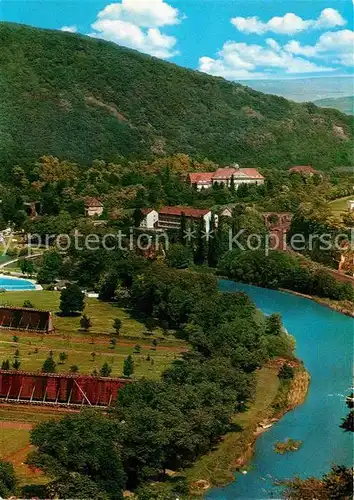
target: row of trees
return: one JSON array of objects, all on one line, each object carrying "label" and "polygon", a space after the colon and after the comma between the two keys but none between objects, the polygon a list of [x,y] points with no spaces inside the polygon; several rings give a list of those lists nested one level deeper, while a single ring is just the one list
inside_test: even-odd
[{"label": "row of trees", "polygon": [[248,250],[244,251],[234,250],[227,253],[220,264],[220,269],[222,273],[237,281],[270,288],[284,288],[303,293],[336,300],[353,300],[354,296],[354,291],[353,286],[349,283],[341,283],[331,276],[328,272],[309,265],[297,256],[278,251],[271,251],[269,255],[265,255],[263,250],[255,251]]}]

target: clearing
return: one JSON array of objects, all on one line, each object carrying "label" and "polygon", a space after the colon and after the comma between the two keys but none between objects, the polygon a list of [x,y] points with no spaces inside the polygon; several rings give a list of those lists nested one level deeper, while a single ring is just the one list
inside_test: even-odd
[{"label": "clearing", "polygon": [[[159,378],[162,372],[186,349],[186,345],[181,340],[177,340],[170,332],[164,332],[160,329],[156,329],[151,332],[147,331],[145,325],[130,316],[129,312],[113,303],[106,303],[94,298],[87,298],[85,312],[91,319],[93,327],[86,334],[80,331],[80,317],[62,317],[55,314],[59,307],[59,292],[47,291],[28,291],[24,292],[6,292],[0,295],[0,305],[22,306],[25,299],[30,301],[35,308],[53,311],[53,319],[56,330],[54,334],[39,334],[31,332],[27,332],[0,330],[0,362],[8,359],[12,363],[16,355],[21,364],[20,369],[26,371],[40,371],[44,361],[52,350],[54,359],[57,364],[56,372],[68,373],[71,366],[75,365],[79,367],[79,373],[90,374],[95,370],[99,370],[105,361],[112,366],[112,376],[122,376],[124,359],[129,355],[133,355],[135,364],[134,379],[144,376],[150,378]],[[112,325],[114,318],[119,318],[122,322],[122,326],[119,336],[115,335]],[[59,353],[67,353],[67,359],[60,364]]]},{"label": "clearing", "polygon": [[332,212],[337,215],[348,210],[348,201],[354,199],[354,195],[344,197],[329,202],[328,205]]}]

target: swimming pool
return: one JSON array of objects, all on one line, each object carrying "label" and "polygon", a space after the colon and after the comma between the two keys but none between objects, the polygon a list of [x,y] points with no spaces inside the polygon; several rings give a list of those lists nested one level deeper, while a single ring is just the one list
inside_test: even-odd
[{"label": "swimming pool", "polygon": [[0,289],[4,289],[8,291],[19,291],[32,290],[36,290],[36,285],[31,282],[31,281],[23,279],[5,276],[0,275]]}]

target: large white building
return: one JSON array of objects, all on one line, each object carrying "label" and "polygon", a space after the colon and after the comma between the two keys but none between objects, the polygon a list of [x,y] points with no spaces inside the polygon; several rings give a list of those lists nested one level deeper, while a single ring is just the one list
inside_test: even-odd
[{"label": "large white building", "polygon": [[254,168],[241,168],[237,165],[226,168],[221,168],[213,172],[198,172],[189,174],[189,180],[190,184],[195,186],[199,190],[211,188],[214,184],[223,185],[229,187],[233,184],[236,190],[241,184],[251,184],[260,185],[264,183],[264,177]]}]

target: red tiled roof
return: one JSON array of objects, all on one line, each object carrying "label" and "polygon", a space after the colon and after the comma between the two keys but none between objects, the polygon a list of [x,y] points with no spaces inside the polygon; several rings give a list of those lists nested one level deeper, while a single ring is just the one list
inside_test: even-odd
[{"label": "red tiled roof", "polygon": [[213,178],[224,178],[228,179],[229,178],[237,172],[238,171],[234,168],[223,168],[219,169],[214,173]]},{"label": "red tiled roof", "polygon": [[199,172],[195,173],[190,173],[189,175],[189,179],[191,184],[202,183],[210,183],[212,182],[212,178],[214,174],[214,172],[208,172],[204,173],[202,172]]},{"label": "red tiled roof", "polygon": [[209,213],[211,211],[208,209],[196,209],[189,207],[166,206],[160,209],[159,212],[160,215],[172,215],[181,216],[183,212],[186,217],[190,217],[197,218],[205,215]]},{"label": "red tiled roof", "polygon": [[319,172],[316,170],[311,166],[295,166],[289,169],[290,172],[301,173],[312,173],[314,174]]},{"label": "red tiled roof", "polygon": [[259,173],[257,169],[253,168],[243,168],[239,170],[241,171],[251,178],[264,179],[264,177]]},{"label": "red tiled roof", "polygon": [[194,173],[190,173],[189,177],[191,184],[211,183],[213,179],[230,179],[233,175],[235,178],[242,177],[246,177],[254,179],[265,179],[255,168],[237,168],[229,167],[227,168],[221,168],[214,172],[201,173],[201,172]]},{"label": "red tiled roof", "polygon": [[85,199],[85,206],[88,207],[103,207],[103,205],[99,200],[95,198],[90,197]]}]

